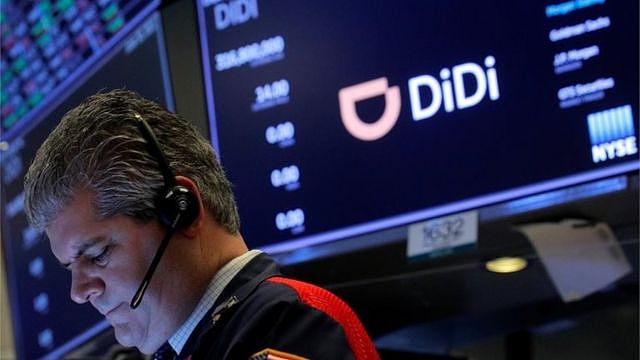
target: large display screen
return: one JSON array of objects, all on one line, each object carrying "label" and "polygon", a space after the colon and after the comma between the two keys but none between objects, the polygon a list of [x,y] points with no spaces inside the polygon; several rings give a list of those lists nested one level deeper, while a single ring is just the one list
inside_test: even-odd
[{"label": "large display screen", "polygon": [[48,241],[27,224],[23,209],[23,177],[39,146],[65,113],[88,96],[97,92],[121,88],[131,89],[172,109],[173,103],[160,17],[156,13],[132,29],[126,30],[127,36],[108,53],[104,53],[99,62],[95,65],[62,94],[58,104],[39,115],[30,125],[19,132],[13,131],[3,135],[0,152],[2,168],[2,246],[6,265],[7,277],[17,354],[19,359],[57,359],[105,329],[109,326],[99,313],[89,306],[77,305],[70,300],[69,294],[70,282],[69,273],[61,267],[50,251]]},{"label": "large display screen", "polygon": [[212,138],[236,190],[246,240],[252,245],[276,253],[339,239],[567,186],[638,169],[638,1],[558,1],[363,1],[317,2],[250,0],[198,0],[204,71]]}]

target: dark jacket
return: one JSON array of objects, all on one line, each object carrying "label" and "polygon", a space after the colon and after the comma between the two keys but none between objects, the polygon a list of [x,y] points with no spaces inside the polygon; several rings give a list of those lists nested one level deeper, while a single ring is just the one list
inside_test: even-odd
[{"label": "dark jacket", "polygon": [[[335,295],[316,286],[282,277],[274,260],[266,254],[260,254],[253,259],[234,277],[221,294],[212,308],[191,335],[178,359],[238,359],[248,359],[267,348],[309,359],[379,359],[373,344],[357,317],[349,307]],[[263,355],[254,359],[268,359]]]}]

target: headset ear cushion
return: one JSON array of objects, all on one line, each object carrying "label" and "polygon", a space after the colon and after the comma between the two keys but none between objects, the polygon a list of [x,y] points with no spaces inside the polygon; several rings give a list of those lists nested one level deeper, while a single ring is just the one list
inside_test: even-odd
[{"label": "headset ear cushion", "polygon": [[199,205],[196,197],[191,190],[183,186],[176,186],[166,191],[158,205],[158,215],[161,222],[167,227],[171,227],[178,213],[180,213],[180,218],[174,229],[182,229],[191,225],[195,220],[199,214]]}]

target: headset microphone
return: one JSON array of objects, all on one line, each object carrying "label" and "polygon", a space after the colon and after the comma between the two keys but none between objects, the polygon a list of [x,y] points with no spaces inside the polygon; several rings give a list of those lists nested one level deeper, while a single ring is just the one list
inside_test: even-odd
[{"label": "headset microphone", "polygon": [[192,224],[199,212],[199,206],[196,198],[192,191],[185,187],[178,185],[158,142],[150,126],[137,112],[134,116],[142,134],[149,144],[151,154],[155,156],[160,166],[164,180],[165,187],[161,196],[158,197],[156,202],[157,214],[160,221],[167,229],[166,233],[138,289],[132,299],[130,307],[134,309],[139,306],[158,264],[164,253],[174,232],[179,229],[185,228]]}]

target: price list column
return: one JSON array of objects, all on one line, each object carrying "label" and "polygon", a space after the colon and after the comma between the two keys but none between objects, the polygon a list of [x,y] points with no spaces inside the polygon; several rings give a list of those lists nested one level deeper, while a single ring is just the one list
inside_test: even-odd
[{"label": "price list column", "polygon": [[29,347],[44,351],[51,350],[58,339],[54,329],[48,325],[52,306],[50,293],[47,289],[47,284],[57,283],[59,279],[51,278],[51,259],[43,256],[48,251],[48,245],[43,236],[27,224],[23,211],[24,192],[22,190],[22,181],[25,170],[25,163],[23,159],[26,143],[23,138],[18,138],[10,143],[5,141],[0,142],[0,150],[2,173],[2,180],[3,216],[2,220],[3,234],[3,254],[8,263],[6,269],[13,269],[7,276],[9,283],[9,293],[13,296],[12,303],[12,311],[19,314],[20,322],[13,324],[19,327],[13,330],[16,336],[20,336],[20,326],[29,326],[33,332],[38,335],[36,339],[22,339]]},{"label": "price list column", "polygon": [[[249,242],[289,238],[303,234],[306,230],[306,214],[304,206],[299,200],[304,185],[302,180],[304,171],[300,161],[300,139],[298,131],[298,119],[294,108],[296,85],[293,80],[292,68],[287,66],[288,57],[294,50],[287,41],[289,31],[279,18],[279,5],[257,0],[229,1],[199,0],[200,24],[205,40],[203,48],[206,72],[208,61],[209,112],[214,130],[213,141],[218,143],[221,162],[233,182],[242,220],[251,219],[251,223],[244,224],[243,231]],[[255,229],[271,229],[268,233]],[[268,219],[262,214],[271,214]]]}]

